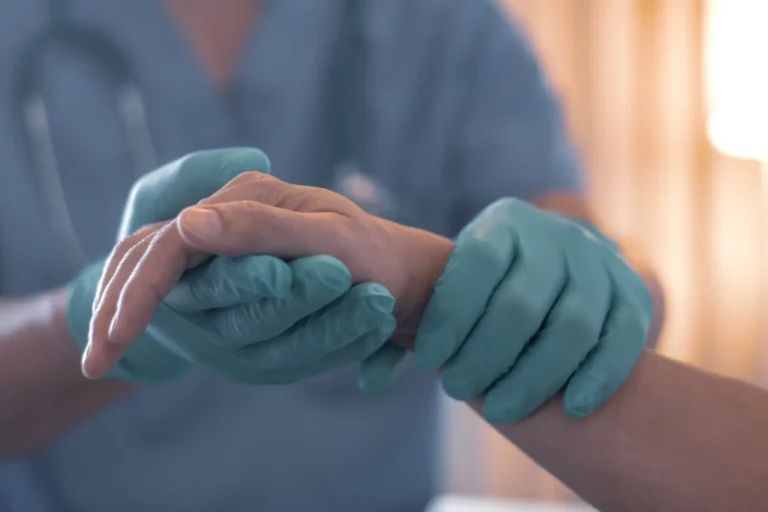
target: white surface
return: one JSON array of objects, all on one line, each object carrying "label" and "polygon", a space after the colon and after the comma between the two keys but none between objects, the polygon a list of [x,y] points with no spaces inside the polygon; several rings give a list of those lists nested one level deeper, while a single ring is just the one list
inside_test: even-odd
[{"label": "white surface", "polygon": [[752,0],[707,0],[706,52],[706,84],[710,117],[707,128],[709,137],[716,149],[725,154],[737,157],[764,161],[768,160],[768,139],[765,134],[768,127],[768,97],[765,92],[768,87],[768,68],[764,64],[764,50],[768,44],[768,2]]},{"label": "white surface", "polygon": [[595,509],[584,504],[559,502],[525,501],[503,500],[491,498],[469,497],[448,495],[436,498],[431,505],[427,508],[426,512],[595,512]]}]

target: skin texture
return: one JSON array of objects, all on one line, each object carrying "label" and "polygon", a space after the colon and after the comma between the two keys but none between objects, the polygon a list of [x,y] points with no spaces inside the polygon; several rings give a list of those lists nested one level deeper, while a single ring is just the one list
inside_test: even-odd
[{"label": "skin texture", "polygon": [[[94,302],[95,310],[91,324],[90,341],[83,362],[84,373],[93,378],[101,378],[118,361],[128,347],[146,328],[160,301],[177,282],[184,271],[201,263],[214,254],[233,256],[252,254],[270,254],[278,257],[295,258],[305,253],[328,254],[346,263],[354,282],[375,282],[384,285],[396,300],[395,316],[399,326],[393,338],[404,346],[410,346],[421,314],[431,295],[430,283],[434,283],[442,272],[454,245],[445,238],[370,216],[344,197],[326,190],[288,184],[264,173],[243,173],[214,195],[182,213],[177,219],[167,223],[151,226],[121,241],[109,256]],[[212,212],[214,222],[218,213],[212,207],[233,202],[240,208],[227,221],[230,238],[201,250],[193,248],[185,237],[196,237],[212,228],[207,223]]]},{"label": "skin texture", "polygon": [[[21,300],[0,300],[0,372],[11,384],[0,391],[0,456],[6,457],[34,450],[105,406],[126,396],[136,389],[132,384],[107,379],[89,380],[81,372],[79,351],[68,330],[66,322],[66,291],[53,290],[47,293]],[[588,216],[590,211],[583,198],[565,195],[553,195],[533,202],[557,211]],[[652,272],[648,271],[641,258],[631,258],[633,264],[646,278],[646,283],[656,282]],[[429,290],[435,282],[412,283]],[[405,334],[403,344],[413,343],[413,334]],[[424,233],[413,229],[410,233],[414,238]],[[654,319],[658,319],[660,309],[655,309]],[[34,378],[45,374],[49,379]]]},{"label": "skin texture", "polygon": [[[763,483],[768,476],[768,444],[764,436],[768,423],[768,394],[752,386],[707,374],[646,350],[630,379],[605,406],[585,420],[568,417],[562,410],[562,397],[556,397],[526,420],[493,427],[600,510],[679,510],[683,511],[756,510],[768,507],[768,494]],[[331,242],[333,227],[326,216],[352,215],[354,211],[329,207],[317,217],[297,218],[296,209],[315,211],[323,207],[311,203],[311,194],[297,194],[303,201],[292,204],[292,211],[239,200],[217,204],[215,200],[183,213],[178,220],[163,229],[177,232],[172,237],[159,228],[155,233],[165,238],[153,245],[185,262],[200,256],[200,246],[226,253],[259,249],[301,251],[314,242],[348,260],[351,255]],[[385,247],[398,258],[388,258],[390,267],[384,269],[358,267],[353,272],[357,277],[391,279],[390,284],[402,299],[402,283],[414,280],[403,261],[427,260],[431,250],[441,252],[431,235],[365,217],[357,223],[337,228],[339,246],[353,241],[358,248],[361,240],[373,233],[386,239]],[[204,209],[216,211],[215,217],[228,229],[218,230]],[[232,190],[243,192],[235,187],[223,190],[218,199],[225,201]],[[391,265],[400,267],[408,279],[398,279]],[[280,237],[265,241],[270,230],[280,231]],[[149,276],[129,273],[135,284]],[[470,403],[476,411],[482,410],[483,400]],[[133,300],[147,301],[147,297],[138,292]],[[142,256],[159,261],[149,250]],[[130,250],[118,247],[121,258]],[[130,283],[125,279],[120,285],[125,291]],[[150,274],[162,284],[163,275]],[[320,238],[311,240],[312,232],[320,233]]]},{"label": "skin texture", "polygon": [[442,273],[454,246],[450,240],[416,229],[396,224],[367,214],[346,198],[327,190],[288,184],[268,175],[252,172],[239,175],[218,192],[170,222],[149,227],[121,241],[110,255],[95,298],[89,345],[83,362],[84,372],[92,378],[100,378],[117,362],[131,343],[144,331],[160,301],[177,282],[184,271],[201,263],[214,254],[232,256],[263,254],[292,258],[315,254],[328,254],[344,262],[349,269],[354,282],[377,282],[385,286],[395,298],[398,327],[392,339],[395,343],[407,348],[412,347],[416,330],[431,295],[432,284]]},{"label": "skin texture", "polygon": [[[105,379],[93,381],[82,376],[79,365],[79,352],[66,327],[66,293],[62,290],[53,290],[42,295],[21,300],[0,300],[0,373],[11,385],[0,389],[0,456],[7,457],[37,449],[72,425],[86,418],[103,407],[130,394],[135,388],[130,384]],[[210,76],[212,84],[220,90],[226,90],[235,72],[239,54],[258,15],[261,2],[242,0],[215,3],[205,0],[164,0],[169,14],[200,60],[202,69]],[[587,219],[591,218],[585,201],[581,197],[554,194],[533,203],[546,209],[575,212]],[[630,258],[636,268],[644,275],[651,291],[657,281],[640,258]],[[654,317],[660,326],[663,308],[657,308]],[[428,290],[431,283],[413,283]],[[220,25],[228,27],[226,31],[214,29]],[[406,334],[403,344],[409,343]],[[42,374],[49,378],[35,378]]]},{"label": "skin texture", "polygon": [[[710,374],[646,351],[631,376],[606,405],[587,419],[572,419],[563,413],[560,398],[555,398],[527,419],[515,424],[495,425],[496,430],[600,511],[664,511],[695,512],[768,509],[768,439],[765,434],[768,428],[768,393],[752,385]],[[478,413],[482,408],[482,400],[471,404]]]}]

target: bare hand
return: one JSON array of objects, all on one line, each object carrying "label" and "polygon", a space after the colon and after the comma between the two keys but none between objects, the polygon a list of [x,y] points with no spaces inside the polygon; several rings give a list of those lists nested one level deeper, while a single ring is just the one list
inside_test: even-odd
[{"label": "bare hand", "polygon": [[398,330],[392,340],[410,346],[421,314],[429,299],[433,285],[442,272],[453,247],[449,240],[423,231],[392,223],[370,215],[339,194],[323,189],[288,184],[266,174],[250,172],[240,175],[211,197],[186,210],[173,221],[148,227],[120,242],[110,255],[95,300],[90,332],[90,350],[85,359],[102,360],[98,368],[110,367],[119,360],[125,350],[146,328],[158,304],[171,290],[185,270],[200,264],[212,255],[238,256],[264,254],[287,258],[324,254],[336,257],[348,266],[354,282],[377,282],[385,286],[397,300]]}]

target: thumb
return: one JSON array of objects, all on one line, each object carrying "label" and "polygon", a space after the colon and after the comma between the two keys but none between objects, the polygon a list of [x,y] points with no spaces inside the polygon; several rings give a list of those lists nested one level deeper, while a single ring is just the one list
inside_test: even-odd
[{"label": "thumb", "polygon": [[331,255],[343,261],[350,253],[349,249],[352,239],[349,229],[344,229],[351,219],[332,212],[304,213],[284,209],[253,201],[241,201],[191,207],[180,215],[177,224],[180,233],[188,245],[200,251],[216,255],[237,256],[264,254],[285,258],[293,258],[316,255]]}]

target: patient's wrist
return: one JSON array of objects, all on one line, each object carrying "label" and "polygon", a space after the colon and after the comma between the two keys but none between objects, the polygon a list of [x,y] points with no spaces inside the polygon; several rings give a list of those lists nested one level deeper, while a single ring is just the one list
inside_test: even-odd
[{"label": "patient's wrist", "polygon": [[392,239],[392,256],[398,259],[401,263],[402,279],[403,285],[401,290],[390,290],[397,300],[394,313],[398,321],[398,326],[390,341],[406,348],[413,349],[417,331],[423,314],[434,291],[434,287],[444,270],[455,245],[450,239],[419,229],[405,226],[381,219],[381,223]]}]

